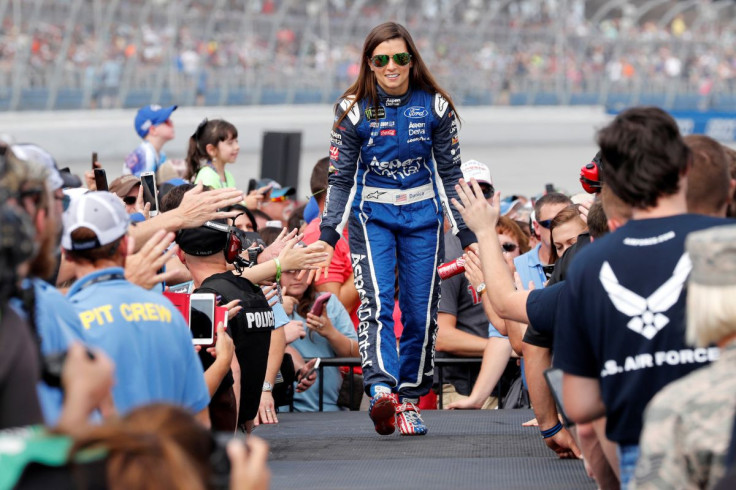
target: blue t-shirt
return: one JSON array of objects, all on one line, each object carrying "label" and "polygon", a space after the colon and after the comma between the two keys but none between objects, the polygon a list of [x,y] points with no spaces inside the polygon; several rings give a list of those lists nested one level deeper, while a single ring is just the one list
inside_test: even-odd
[{"label": "blue t-shirt", "polygon": [[547,280],[539,257],[540,243],[536,247],[514,259],[514,265],[520,277],[524,289],[529,289],[529,282],[533,281],[535,288],[540,289],[544,287],[544,284]]},{"label": "blue t-shirt", "polygon": [[192,346],[192,337],[186,322],[169,300],[160,294],[145,290],[125,280],[123,269],[115,267],[98,270],[81,278],[73,284],[68,293],[69,300],[77,310],[86,342],[103,350],[115,363],[116,382],[113,391],[115,406],[122,415],[138,406],[156,402],[166,402],[178,405],[197,413],[208,406],[210,399],[201,365]]},{"label": "blue t-shirt", "polygon": [[[308,336],[298,339],[290,344],[305,358],[311,358],[315,357],[326,358],[337,357],[326,338],[314,332],[309,334],[310,330],[306,326],[306,320],[295,311],[293,315],[294,320],[302,321]],[[326,308],[327,315],[336,329],[350,339],[357,341],[357,335],[349,314],[337,297],[334,295],[327,301]],[[323,367],[323,411],[338,411],[337,400],[342,383],[342,375],[337,367]],[[318,387],[319,379],[314,385],[304,392],[294,394],[294,410],[300,412],[315,412],[319,410],[319,394]]]},{"label": "blue t-shirt", "polygon": [[692,265],[683,245],[687,234],[693,231],[728,223],[728,220],[688,214],[655,219],[634,220],[583,249],[572,263],[558,304],[554,344],[555,351],[554,364],[567,373],[600,380],[601,395],[606,408],[608,438],[620,444],[638,444],[642,423],[642,414],[647,403],[663,386],[706,364],[717,356],[717,349],[692,349],[685,344],[685,324],[686,282]]},{"label": "blue t-shirt", "polygon": [[[34,321],[41,343],[41,354],[46,355],[66,351],[74,341],[82,341],[82,327],[76,311],[63,294],[50,284],[38,278],[24,280],[22,286],[25,289],[33,287],[35,296]],[[61,413],[63,401],[63,393],[60,388],[49,386],[42,381],[37,384],[37,390],[41,407],[46,425],[55,426]],[[21,302],[13,300],[11,304],[16,312],[25,319],[29,319],[28,313],[24,310]]]}]

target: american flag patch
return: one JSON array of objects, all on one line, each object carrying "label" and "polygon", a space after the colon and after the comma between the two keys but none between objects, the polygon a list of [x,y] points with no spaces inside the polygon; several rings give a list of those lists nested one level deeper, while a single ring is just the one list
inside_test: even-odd
[{"label": "american flag patch", "polygon": [[405,193],[397,196],[396,195],[395,202],[397,203],[406,202],[407,200],[407,194]]}]

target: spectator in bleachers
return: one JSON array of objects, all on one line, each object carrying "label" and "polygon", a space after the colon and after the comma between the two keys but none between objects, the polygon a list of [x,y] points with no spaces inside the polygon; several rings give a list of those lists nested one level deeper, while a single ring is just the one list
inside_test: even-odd
[{"label": "spectator in bleachers", "polygon": [[204,425],[209,426],[209,418],[206,411],[210,398],[205,381],[202,368],[195,355],[188,327],[171,303],[159,294],[145,290],[126,281],[123,268],[129,249],[128,231],[129,219],[123,204],[118,197],[108,192],[93,192],[77,197],[63,215],[64,231],[61,244],[77,278],[68,293],[69,300],[77,310],[84,332],[84,340],[106,352],[117,365],[117,382],[113,390],[116,407],[123,413],[148,402],[166,400],[191,410]]},{"label": "spectator in bleachers", "polygon": [[632,488],[642,489],[681,488],[715,488],[728,469],[727,456],[732,437],[736,402],[736,379],[733,375],[736,364],[736,310],[733,305],[736,287],[736,225],[725,226],[691,233],[686,239],[686,247],[693,264],[687,287],[687,342],[699,348],[695,355],[703,355],[707,346],[717,345],[721,351],[718,361],[667,385],[651,400],[644,413],[644,425],[640,440],[641,454],[636,469],[636,479]]}]

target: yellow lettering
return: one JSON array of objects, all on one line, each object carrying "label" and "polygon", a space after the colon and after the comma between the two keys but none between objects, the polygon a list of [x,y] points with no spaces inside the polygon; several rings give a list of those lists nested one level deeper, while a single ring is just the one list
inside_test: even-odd
[{"label": "yellow lettering", "polygon": [[172,315],[171,311],[166,307],[161,305],[156,305],[158,309],[158,314],[160,321],[168,323],[171,323]]},{"label": "yellow lettering", "polygon": [[157,305],[152,303],[145,303],[145,308],[147,315],[147,319],[152,321],[157,320],[159,320],[158,310],[157,309]]},{"label": "yellow lettering", "polygon": [[131,303],[132,316],[133,314],[134,321],[146,320],[147,319],[145,313],[143,305],[140,303],[133,303],[132,305]]},{"label": "yellow lettering", "polygon": [[121,304],[120,307],[120,311],[122,315],[125,319],[127,321],[132,321],[133,319],[132,313],[131,310],[131,306],[128,304]]},{"label": "yellow lettering", "polygon": [[111,313],[112,305],[106,305],[104,306],[98,307],[98,310],[101,310],[104,315],[107,322],[112,323],[113,321],[113,317]]},{"label": "yellow lettering", "polygon": [[90,330],[91,323],[95,318],[95,314],[94,310],[89,310],[82,312],[79,315],[81,323],[82,321],[83,326],[86,330]]}]

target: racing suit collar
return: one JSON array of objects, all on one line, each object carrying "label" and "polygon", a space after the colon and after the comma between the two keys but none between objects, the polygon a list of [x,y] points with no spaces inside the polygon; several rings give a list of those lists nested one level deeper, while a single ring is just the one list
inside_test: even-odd
[{"label": "racing suit collar", "polygon": [[405,105],[411,97],[412,93],[411,86],[404,95],[397,96],[387,94],[377,83],[376,86],[379,97],[380,104],[386,107],[397,107]]}]

